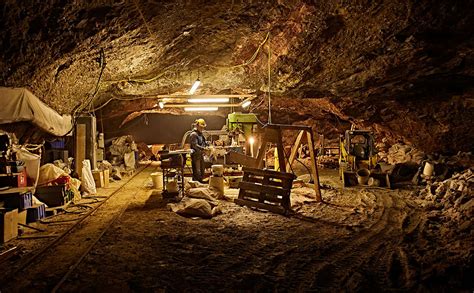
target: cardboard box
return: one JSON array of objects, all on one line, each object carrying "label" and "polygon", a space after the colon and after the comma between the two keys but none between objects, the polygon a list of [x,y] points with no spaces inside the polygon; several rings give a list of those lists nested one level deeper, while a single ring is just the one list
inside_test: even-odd
[{"label": "cardboard box", "polygon": [[18,236],[18,209],[13,209],[15,210],[6,210],[0,211],[0,243],[4,243]]},{"label": "cardboard box", "polygon": [[21,224],[26,225],[27,223],[27,210],[22,210],[24,211],[19,211],[18,214],[18,224]]},{"label": "cardboard box", "polygon": [[97,187],[104,187],[104,175],[103,171],[92,171],[92,172],[96,186]]},{"label": "cardboard box", "polygon": [[109,187],[109,179],[110,181],[109,177],[110,179],[109,169],[107,169],[103,171],[104,177],[103,175],[104,183],[104,187],[107,188]]}]

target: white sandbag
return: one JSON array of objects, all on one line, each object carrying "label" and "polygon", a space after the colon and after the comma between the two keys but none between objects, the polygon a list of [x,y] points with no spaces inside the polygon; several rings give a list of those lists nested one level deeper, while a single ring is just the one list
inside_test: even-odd
[{"label": "white sandbag", "polygon": [[209,187],[217,194],[216,198],[221,199],[223,198],[224,192],[224,178],[222,177],[211,176],[209,182]]},{"label": "white sandbag", "polygon": [[206,200],[202,199],[197,199],[191,198],[193,199],[188,199],[185,203],[184,207],[181,208],[176,211],[177,214],[188,217],[199,217],[207,219],[212,218],[212,208],[211,206]]},{"label": "white sandbag", "polygon": [[215,206],[219,203],[216,199],[218,195],[218,191],[205,187],[206,188],[200,187],[196,188],[192,188],[190,189],[186,192],[186,196],[187,196],[191,198],[203,199],[208,201],[212,206]]},{"label": "white sandbag", "polygon": [[135,153],[133,152],[129,152],[124,154],[124,159],[125,165],[127,169],[134,169],[135,167]]},{"label": "white sandbag", "polygon": [[38,180],[40,165],[41,156],[30,152],[24,148],[17,148],[19,149],[15,149],[17,156],[18,160],[25,162],[25,166],[28,179],[29,177],[32,181],[34,186],[36,187]]},{"label": "white sandbag", "polygon": [[95,195],[96,193],[96,187],[95,182],[93,177],[89,160],[85,160],[83,161],[82,174],[82,186],[82,191],[87,195]]}]

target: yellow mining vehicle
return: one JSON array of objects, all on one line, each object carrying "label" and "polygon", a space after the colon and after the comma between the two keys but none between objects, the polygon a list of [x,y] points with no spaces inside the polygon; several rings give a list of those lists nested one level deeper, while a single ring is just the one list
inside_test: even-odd
[{"label": "yellow mining vehicle", "polygon": [[375,141],[373,132],[365,130],[355,130],[347,130],[344,135],[341,135],[340,140],[339,165],[339,175],[344,187],[356,185],[375,186],[386,187],[391,188],[390,183],[389,174],[382,172],[380,166],[377,161],[377,152],[375,148]]}]

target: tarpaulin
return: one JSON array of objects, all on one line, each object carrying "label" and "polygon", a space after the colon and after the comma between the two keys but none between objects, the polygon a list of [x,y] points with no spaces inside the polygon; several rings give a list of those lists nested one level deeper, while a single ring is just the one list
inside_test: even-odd
[{"label": "tarpaulin", "polygon": [[0,87],[0,124],[5,124],[25,121],[29,121],[45,131],[56,136],[64,136],[72,129],[72,119],[70,115],[61,115],[49,107],[38,98],[25,88],[16,88]]}]

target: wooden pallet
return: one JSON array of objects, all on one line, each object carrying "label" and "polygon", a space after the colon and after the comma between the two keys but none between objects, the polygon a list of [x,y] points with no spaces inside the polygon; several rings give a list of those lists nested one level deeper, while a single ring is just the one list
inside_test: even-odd
[{"label": "wooden pallet", "polygon": [[290,209],[290,194],[293,180],[295,179],[295,175],[289,173],[249,168],[243,168],[244,174],[242,182],[239,183],[239,195],[235,202],[240,205],[245,206],[268,210],[275,213],[283,214],[287,214]]}]

